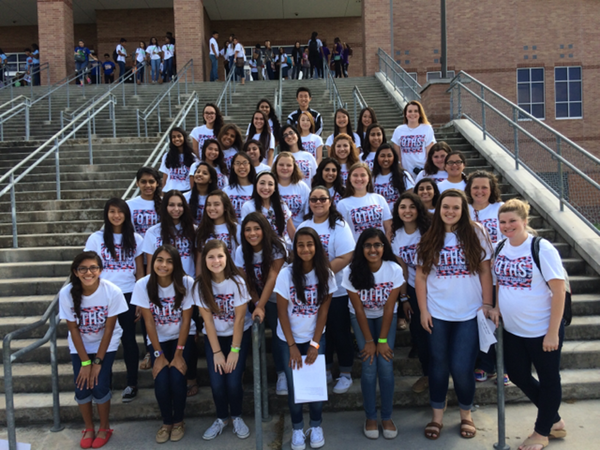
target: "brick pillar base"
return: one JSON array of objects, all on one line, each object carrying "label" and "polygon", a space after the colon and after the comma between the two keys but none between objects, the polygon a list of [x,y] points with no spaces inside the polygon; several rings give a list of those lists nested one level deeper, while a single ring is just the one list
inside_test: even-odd
[{"label": "brick pillar base", "polygon": [[427,83],[422,89],[420,93],[421,97],[421,101],[428,119],[433,126],[437,126],[445,124],[450,121],[450,93],[445,92],[450,88],[451,79],[445,79],[441,80],[433,80]]},{"label": "brick pillar base", "polygon": [[[40,47],[41,64],[48,62],[50,67],[50,82],[55,83],[62,79],[75,70],[74,57],[74,32],[72,0],[37,0],[39,45]],[[42,76],[41,81],[43,85],[46,81],[46,76]]]},{"label": "brick pillar base", "polygon": [[380,47],[390,54],[391,37],[390,30],[390,8],[389,1],[385,0],[362,0],[362,7],[363,29],[364,56],[363,67],[364,76],[370,76],[379,71],[377,52]]},{"label": "brick pillar base", "polygon": [[204,79],[204,54],[209,42],[205,41],[204,18],[204,11],[203,0],[173,0],[175,28],[176,48],[178,69],[181,69],[191,58],[193,60],[195,80],[200,80]]}]

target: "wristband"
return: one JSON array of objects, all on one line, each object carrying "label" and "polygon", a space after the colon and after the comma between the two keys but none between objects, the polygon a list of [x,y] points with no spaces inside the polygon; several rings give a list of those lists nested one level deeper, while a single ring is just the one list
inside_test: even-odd
[{"label": "wristband", "polygon": [[378,341],[378,343],[387,343],[387,338],[379,338]]},{"label": "wristband", "polygon": [[182,350],[182,352],[185,348],[185,346],[177,345],[176,349],[178,350]]},{"label": "wristband", "polygon": [[312,340],[310,342],[310,346],[311,346],[317,349],[318,350],[320,346],[316,341]]},{"label": "wristband", "polygon": [[493,305],[491,304],[484,304],[481,306],[487,306],[493,308]]},{"label": "wristband", "polygon": [[370,343],[375,341],[372,339],[371,340],[364,342],[366,343]]},{"label": "wristband", "polygon": [[86,361],[82,361],[81,364],[82,367],[90,366],[92,363],[91,359]]},{"label": "wristband", "polygon": [[239,353],[240,351],[240,347],[237,347],[231,346],[231,352],[235,353]]},{"label": "wristband", "polygon": [[290,348],[296,345],[295,341],[294,343],[290,345],[288,343],[289,348]]},{"label": "wristband", "polygon": [[213,352],[213,354],[217,354],[222,352],[220,349],[219,351]]}]

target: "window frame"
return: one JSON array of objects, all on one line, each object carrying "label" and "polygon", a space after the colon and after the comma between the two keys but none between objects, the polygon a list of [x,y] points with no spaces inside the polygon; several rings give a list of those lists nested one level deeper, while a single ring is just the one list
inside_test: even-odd
[{"label": "window frame", "polygon": [[[546,83],[545,72],[545,67],[518,67],[516,71],[516,104],[522,109],[527,110],[519,102],[519,85],[529,85],[529,102],[523,105],[528,105],[530,110],[529,114],[538,120],[545,121],[546,117],[546,106],[545,87]],[[542,84],[542,94],[543,102],[532,102],[532,90],[531,88],[533,83],[540,83],[540,81],[532,81],[531,72],[533,70],[538,70],[542,70],[543,78],[541,82]],[[536,117],[533,113],[533,105],[539,105],[543,104],[543,117]],[[524,70],[529,71],[529,81],[519,81],[519,72]],[[532,120],[527,117],[523,117],[519,114],[518,121],[525,121]]]},{"label": "window frame", "polygon": [[[583,120],[583,69],[581,65],[577,65],[575,66],[554,66],[554,92],[555,120]],[[580,83],[580,96],[581,100],[577,101],[571,101],[569,98],[566,102],[562,101],[560,103],[557,99],[557,83],[567,83],[567,97],[570,97],[570,83],[571,81]],[[581,106],[581,116],[570,116],[570,107],[571,103],[579,103]],[[557,117],[557,104],[567,104],[567,110],[569,114],[567,117]],[[557,81],[556,76],[556,69],[566,69],[567,73],[567,79],[563,80]],[[580,78],[577,80],[570,80],[570,70],[572,68],[578,68],[580,71]]]}]

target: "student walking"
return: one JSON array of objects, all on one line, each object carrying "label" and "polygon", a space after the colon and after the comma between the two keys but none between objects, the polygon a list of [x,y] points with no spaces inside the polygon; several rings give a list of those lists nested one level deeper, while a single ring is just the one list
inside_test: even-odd
[{"label": "student walking", "polygon": [[211,82],[218,81],[218,65],[219,49],[217,40],[218,40],[219,35],[217,31],[213,31],[212,36],[209,41],[209,54],[211,62],[211,66],[210,79]]}]

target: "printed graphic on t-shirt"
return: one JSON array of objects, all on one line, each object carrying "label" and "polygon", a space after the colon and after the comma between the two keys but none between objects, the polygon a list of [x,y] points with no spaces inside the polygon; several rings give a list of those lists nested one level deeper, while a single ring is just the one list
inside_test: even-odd
[{"label": "printed graphic on t-shirt", "polygon": [[252,199],[250,195],[231,195],[230,193],[229,197],[236,214],[236,218],[237,217],[239,221],[241,218],[241,210],[244,203]]},{"label": "printed graphic on t-shirt", "polygon": [[370,205],[350,210],[350,216],[355,232],[359,233],[369,228],[380,228],[383,223],[383,208],[379,205]]},{"label": "printed graphic on t-shirt", "polygon": [[232,160],[236,153],[234,153],[229,156],[224,156],[224,160],[226,164],[228,169],[231,171],[231,164]]},{"label": "printed graphic on t-shirt", "polygon": [[298,194],[292,194],[288,195],[283,195],[281,196],[284,201],[288,206],[292,214],[292,216],[295,220],[300,214],[304,213],[303,212],[302,196]]},{"label": "printed graphic on t-shirt", "polygon": [[503,255],[499,255],[496,259],[494,265],[494,271],[497,276],[497,282],[500,286],[504,286],[519,289],[526,289],[531,290],[533,277],[533,260],[531,256],[522,257],[515,259],[510,259]]},{"label": "printed graphic on t-shirt", "polygon": [[261,289],[264,287],[262,277],[262,263],[254,263],[253,266],[255,275],[257,282],[257,284],[256,282],[258,288]]},{"label": "printed graphic on t-shirt", "polygon": [[150,308],[156,325],[176,325],[180,323],[182,315],[182,308],[175,308],[175,297],[160,298],[162,306],[163,307],[159,307],[152,303],[150,303]]},{"label": "printed graphic on t-shirt", "polygon": [[[189,242],[187,238],[180,236],[176,236],[175,243],[172,242],[170,243],[176,247],[181,258],[188,257],[188,259],[191,255],[190,247],[191,247]],[[162,237],[158,236],[156,240],[156,248],[157,248],[164,244],[162,242]]]},{"label": "printed graphic on t-shirt", "polygon": [[319,237],[322,244],[324,250],[327,256],[328,257],[329,257],[328,250],[328,248],[330,240],[330,234],[328,233],[326,234],[320,234]]},{"label": "printed graphic on t-shirt", "polygon": [[293,304],[292,315],[297,316],[309,317],[317,314],[319,307],[317,304],[317,285],[309,285],[304,288],[305,299],[305,303],[302,303],[297,297],[296,288],[291,286],[290,293],[290,299]]},{"label": "printed graphic on t-shirt", "polygon": [[[80,316],[78,319],[78,326],[80,334],[97,334],[104,330],[106,319],[108,316],[108,306],[93,306],[91,307],[82,307]],[[72,308],[73,313],[75,316],[74,308]]]},{"label": "printed graphic on t-shirt", "polygon": [[232,249],[231,237],[229,233],[213,233],[209,236],[208,240],[219,240],[224,242],[229,252],[231,253]]},{"label": "printed graphic on t-shirt", "polygon": [[198,224],[202,218],[205,206],[203,203],[202,205],[198,205],[195,219]]},{"label": "printed graphic on t-shirt", "polygon": [[213,139],[214,137],[214,135],[210,135],[200,134],[198,136],[198,148],[200,149],[204,148],[203,147],[204,142],[208,139]]},{"label": "printed graphic on t-shirt", "polygon": [[189,179],[189,167],[184,165],[179,166],[181,167],[173,168],[169,169],[169,177],[171,180],[180,181],[185,181]]},{"label": "printed graphic on t-shirt", "polygon": [[340,173],[341,177],[343,181],[344,186],[345,185],[347,184],[348,172],[347,170],[341,170]]},{"label": "printed graphic on t-shirt", "polygon": [[132,251],[129,255],[125,255],[122,245],[118,244],[114,244],[116,259],[115,261],[112,256],[105,243],[101,243],[101,257],[103,261],[104,270],[125,271],[135,270],[135,257]]},{"label": "printed graphic on t-shirt", "polygon": [[144,236],[147,230],[158,223],[158,216],[155,210],[137,210],[133,209],[133,221],[134,227],[136,232]]},{"label": "printed graphic on t-shirt", "polygon": [[296,161],[303,174],[305,179],[309,179],[310,177],[311,167],[310,162],[311,161],[307,160],[298,159]]},{"label": "printed graphic on t-shirt", "polygon": [[412,154],[419,153],[423,152],[423,147],[425,140],[426,135],[412,135],[408,136],[400,136],[400,146],[402,153],[408,154]]},{"label": "printed graphic on t-shirt", "polygon": [[223,189],[224,187],[228,185],[228,177],[223,174],[219,172],[217,172],[217,186],[219,189]]},{"label": "printed graphic on t-shirt", "polygon": [[[271,209],[269,209],[266,213],[265,217],[269,223],[272,229],[275,233],[279,234],[279,231],[276,224],[276,219],[275,212]],[[284,231],[285,233],[285,229],[284,227]]]},{"label": "printed graphic on t-shirt", "polygon": [[491,219],[486,219],[479,221],[486,229],[488,232],[492,243],[494,244],[498,242],[498,219],[496,218],[489,218]]},{"label": "printed graphic on t-shirt", "polygon": [[218,294],[214,295],[215,301],[221,312],[218,314],[213,314],[213,318],[232,323],[235,321],[234,293],[230,293],[228,294]]},{"label": "printed graphic on t-shirt", "polygon": [[358,293],[360,299],[365,309],[379,309],[383,307],[387,301],[390,294],[393,289],[393,282],[384,282],[375,285],[374,287],[368,290],[360,290]]},{"label": "printed graphic on t-shirt", "polygon": [[309,152],[316,160],[317,157],[316,151],[317,149],[317,142],[313,141],[304,141],[303,140],[302,145],[305,151]]},{"label": "printed graphic on t-shirt", "polygon": [[440,251],[436,274],[438,278],[443,277],[451,277],[468,276],[470,273],[466,264],[466,260],[462,246],[452,246],[448,247],[445,247]]},{"label": "printed graphic on t-shirt", "polygon": [[412,268],[416,268],[417,262],[416,257],[417,259],[417,244],[412,244],[412,245],[401,247],[399,249],[399,256],[408,266]]},{"label": "printed graphic on t-shirt", "polygon": [[385,183],[383,184],[378,184],[374,185],[374,189],[375,193],[382,195],[386,200],[387,204],[393,204],[399,198],[399,194],[395,187],[390,183]]}]

